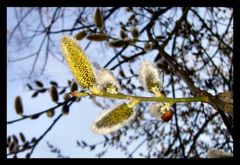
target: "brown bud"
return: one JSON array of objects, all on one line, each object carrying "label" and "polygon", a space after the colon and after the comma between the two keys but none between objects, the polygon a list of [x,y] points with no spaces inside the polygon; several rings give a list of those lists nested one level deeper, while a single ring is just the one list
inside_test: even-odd
[{"label": "brown bud", "polygon": [[19,97],[18,95],[15,99],[15,110],[18,115],[23,115],[23,105],[21,99],[20,95]]},{"label": "brown bud", "polygon": [[78,85],[74,80],[71,85],[71,87],[70,91],[73,92],[78,90]]},{"label": "brown bud", "polygon": [[34,120],[35,119],[36,119],[41,115],[37,114],[35,114],[31,116],[30,119]]},{"label": "brown bud", "polygon": [[38,87],[43,88],[44,86],[42,82],[41,81],[37,81],[36,79],[35,83]]},{"label": "brown bud", "polygon": [[14,148],[15,144],[14,142],[11,142],[9,146],[9,152],[12,153],[13,153]]},{"label": "brown bud", "polygon": [[66,101],[70,98],[70,95],[68,94],[64,94],[63,98],[65,102]]},{"label": "brown bud", "polygon": [[87,38],[88,40],[97,41],[104,41],[109,37],[105,34],[90,34],[92,35],[88,35]]},{"label": "brown bud", "polygon": [[55,111],[56,110],[52,109],[48,111],[47,112],[47,116],[50,118],[54,116],[55,115]]},{"label": "brown bud", "polygon": [[26,140],[24,135],[21,131],[19,134],[19,136],[20,138],[23,143],[25,143]]},{"label": "brown bud", "polygon": [[126,33],[122,28],[120,31],[120,35],[122,39],[127,38],[128,37]]},{"label": "brown bud", "polygon": [[108,42],[109,46],[116,48],[122,47],[126,45],[126,42],[122,40],[115,40]]},{"label": "brown bud", "polygon": [[77,40],[81,40],[86,37],[87,33],[86,31],[80,31],[80,32],[76,34],[75,39]]},{"label": "brown bud", "polygon": [[13,142],[18,144],[18,142],[19,142],[17,137],[15,136],[17,135],[12,135],[13,141]]},{"label": "brown bud", "polygon": [[29,142],[28,141],[24,143],[23,148],[24,150],[29,148]]},{"label": "brown bud", "polygon": [[13,151],[14,153],[18,152],[19,148],[19,145],[16,143],[14,143]]},{"label": "brown bud", "polygon": [[8,135],[7,142],[9,144],[10,144],[12,140],[10,135],[9,137]]},{"label": "brown bud", "polygon": [[71,86],[72,82],[71,80],[67,80],[68,85]]},{"label": "brown bud", "polygon": [[131,33],[134,39],[137,39],[139,37],[139,33],[136,27],[134,27],[131,29]]},{"label": "brown bud", "polygon": [[153,42],[150,43],[152,49],[154,49],[157,45],[157,43]]},{"label": "brown bud", "polygon": [[133,10],[133,8],[131,7],[126,7],[126,11],[128,12],[132,12]]},{"label": "brown bud", "polygon": [[67,115],[69,114],[69,106],[65,104],[64,104],[62,108],[62,114]]},{"label": "brown bud", "polygon": [[32,144],[33,142],[33,144],[37,142],[37,140],[34,136],[31,141]]},{"label": "brown bud", "polygon": [[40,93],[44,93],[48,90],[46,89],[42,88],[44,89],[39,89],[38,92]]},{"label": "brown bud", "polygon": [[50,84],[55,86],[58,87],[58,83],[54,81],[50,81]]},{"label": "brown bud", "polygon": [[39,92],[37,91],[35,91],[32,95],[31,97],[34,98],[38,95]]},{"label": "brown bud", "polygon": [[135,19],[135,15],[133,14],[128,18],[128,22],[130,22],[134,20]]},{"label": "brown bud", "polygon": [[144,49],[147,53],[148,52],[152,50],[151,46],[148,42],[144,44]]},{"label": "brown bud", "polygon": [[52,101],[57,102],[58,102],[59,97],[58,96],[58,92],[56,86],[52,86],[50,89],[50,94]]},{"label": "brown bud", "polygon": [[173,111],[172,110],[168,110],[168,111],[164,113],[161,117],[162,120],[166,122],[167,122],[172,119],[173,113]]},{"label": "brown bud", "polygon": [[125,38],[122,40],[126,43],[124,44],[133,45],[135,44],[135,41],[133,39],[129,38]]},{"label": "brown bud", "polygon": [[99,8],[97,8],[95,14],[94,18],[95,24],[98,28],[102,28],[103,26],[103,17],[101,13]]}]

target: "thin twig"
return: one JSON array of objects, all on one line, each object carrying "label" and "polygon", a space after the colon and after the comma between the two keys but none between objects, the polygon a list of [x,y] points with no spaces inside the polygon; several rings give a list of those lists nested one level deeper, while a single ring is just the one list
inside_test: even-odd
[{"label": "thin twig", "polygon": [[148,137],[144,139],[133,151],[129,154],[128,158],[131,158],[134,153],[147,141]]},{"label": "thin twig", "polygon": [[74,97],[70,98],[69,100],[59,103],[55,106],[42,111],[34,114],[28,115],[26,115],[21,118],[6,122],[8,123],[6,124],[12,124],[22,120],[23,120],[33,117],[31,116],[39,115],[39,116],[53,109],[55,109],[65,104],[70,101],[74,100]]},{"label": "thin twig", "polygon": [[57,122],[63,115],[62,112],[53,122],[45,132],[38,138],[36,142],[33,146],[29,154],[29,156],[30,158],[32,154],[38,144],[45,136],[53,127]]}]

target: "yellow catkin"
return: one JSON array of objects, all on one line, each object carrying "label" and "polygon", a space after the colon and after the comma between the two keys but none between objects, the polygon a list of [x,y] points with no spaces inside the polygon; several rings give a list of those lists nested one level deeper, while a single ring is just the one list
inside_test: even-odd
[{"label": "yellow catkin", "polygon": [[133,109],[139,102],[139,100],[133,100],[129,103],[124,103],[117,106],[115,108],[104,111],[100,116],[96,118],[91,127],[92,131],[98,134],[107,134],[115,131],[119,129],[127,124],[133,120],[136,116],[136,114],[134,110]]},{"label": "yellow catkin", "polygon": [[89,88],[93,86],[95,84],[96,80],[92,66],[82,49],[77,45],[76,40],[70,37],[66,36],[64,36],[61,41],[62,50],[69,67],[73,74],[73,75],[80,85],[84,88]]},{"label": "yellow catkin", "polygon": [[132,108],[129,108],[127,104],[125,103],[117,107],[112,111],[102,118],[100,121],[96,122],[96,126],[100,128],[103,127],[113,127],[115,125],[122,123],[127,120],[132,116],[133,112]]}]

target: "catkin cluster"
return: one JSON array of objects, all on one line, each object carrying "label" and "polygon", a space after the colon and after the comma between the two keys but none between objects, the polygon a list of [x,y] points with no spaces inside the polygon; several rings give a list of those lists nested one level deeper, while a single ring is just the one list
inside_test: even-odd
[{"label": "catkin cluster", "polygon": [[[86,55],[82,50],[77,44],[76,40],[70,37],[64,36],[61,41],[64,56],[73,75],[82,88],[87,88],[91,93],[96,94],[108,93],[111,94],[118,94],[120,90],[120,86],[118,82],[110,70],[104,69],[98,70],[96,76],[93,69],[91,64]],[[112,132],[117,130],[131,121],[134,117],[134,106],[138,104],[138,101],[133,100],[129,103],[123,103],[111,109],[104,112],[93,122],[92,126],[92,130],[96,133],[104,134]],[[161,93],[162,87],[160,80],[160,76],[157,67],[153,64],[145,60],[140,67],[139,76],[142,84],[144,88],[155,95],[155,97],[165,97],[165,95]],[[164,121],[169,121],[172,117],[173,113],[170,109],[171,103],[152,103],[149,108],[149,112],[155,117]],[[58,98],[53,97],[55,102]],[[52,91],[56,91],[53,87]]]},{"label": "catkin cluster", "polygon": [[[141,64],[139,73],[140,77],[140,80],[142,84],[145,89],[146,90],[152,93],[157,97],[165,97],[165,95],[161,93],[162,87],[160,80],[160,76],[157,68],[154,64],[148,61],[145,61]],[[171,104],[167,102],[165,103],[153,103],[149,106],[149,110],[150,114],[158,119],[161,119],[166,122],[172,119],[173,113],[170,108],[171,106]]]}]

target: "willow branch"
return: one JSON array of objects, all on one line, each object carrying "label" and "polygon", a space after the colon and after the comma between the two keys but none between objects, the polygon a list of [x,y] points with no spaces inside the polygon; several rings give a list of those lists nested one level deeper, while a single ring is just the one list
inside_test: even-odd
[{"label": "willow branch", "polygon": [[126,99],[130,100],[135,99],[140,101],[141,102],[168,102],[174,104],[174,103],[185,102],[205,102],[206,100],[206,98],[205,97],[201,97],[183,98],[176,98],[158,97],[150,97],[136,96],[121,94],[123,93],[115,94],[105,93],[93,94],[82,92],[74,92],[73,95],[77,97],[94,96],[102,97],[106,98],[119,99]]}]

